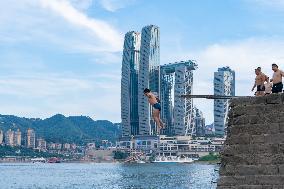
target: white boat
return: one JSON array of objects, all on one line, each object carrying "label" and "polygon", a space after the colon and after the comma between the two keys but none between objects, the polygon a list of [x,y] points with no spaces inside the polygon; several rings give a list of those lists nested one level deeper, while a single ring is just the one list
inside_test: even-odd
[{"label": "white boat", "polygon": [[42,157],[40,158],[33,158],[30,160],[34,163],[45,163],[46,161],[46,159]]},{"label": "white boat", "polygon": [[192,163],[193,161],[193,159],[192,158],[184,157],[185,158],[173,156],[158,156],[158,158],[157,156],[153,162],[156,163]]},{"label": "white boat", "polygon": [[141,160],[137,160],[136,163],[142,164],[147,163],[145,161]]}]

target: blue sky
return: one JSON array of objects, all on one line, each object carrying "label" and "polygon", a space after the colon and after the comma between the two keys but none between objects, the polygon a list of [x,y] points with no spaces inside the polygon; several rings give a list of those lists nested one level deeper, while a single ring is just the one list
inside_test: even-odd
[{"label": "blue sky", "polygon": [[[12,114],[20,116],[45,118],[57,113],[68,115],[86,115],[96,119],[106,119],[116,122],[120,122],[120,79],[123,38],[125,33],[132,30],[140,31],[143,26],[151,24],[159,25],[161,32],[161,64],[183,60],[193,59],[198,62],[199,68],[195,73],[193,94],[213,94],[213,75],[218,67],[229,66],[236,71],[236,89],[237,95],[252,95],[250,90],[254,80],[254,68],[261,65],[268,76],[272,74],[270,68],[272,62],[278,63],[283,69],[284,57],[283,51],[284,47],[284,0],[155,0],[8,0],[0,0],[0,114]],[[208,123],[213,122],[213,101],[199,100],[194,100],[195,105],[202,110]]]}]

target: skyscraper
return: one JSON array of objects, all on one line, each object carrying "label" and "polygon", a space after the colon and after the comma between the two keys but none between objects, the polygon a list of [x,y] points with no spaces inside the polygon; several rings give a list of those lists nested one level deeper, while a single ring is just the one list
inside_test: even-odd
[{"label": "skyscraper", "polygon": [[4,138],[4,134],[2,130],[0,130],[0,146],[3,142]]},{"label": "skyscraper", "polygon": [[139,135],[150,135],[155,134],[157,128],[152,117],[152,108],[149,104],[146,97],[143,94],[144,89],[147,88],[151,89],[151,91],[157,93],[159,96],[160,82],[160,32],[159,27],[152,25],[148,25],[150,26],[145,26],[142,30],[141,39],[140,58],[138,88],[138,103],[139,125]]},{"label": "skyscraper", "polygon": [[189,60],[187,61],[182,61],[174,63],[167,64],[161,66],[161,102],[162,110],[161,115],[162,119],[166,124],[166,129],[163,133],[169,135],[178,135],[182,136],[187,135],[192,135],[194,131],[194,127],[193,106],[191,99],[182,98],[181,95],[186,94],[192,94],[193,76],[193,70],[197,69],[197,64],[193,61]]},{"label": "skyscraper", "polygon": [[205,118],[203,117],[203,113],[197,108],[195,106],[194,110],[195,118],[194,117],[195,123],[195,135],[199,137],[205,136],[205,129],[206,131],[205,124]]},{"label": "skyscraper", "polygon": [[138,103],[138,79],[140,50],[140,33],[132,31],[125,34],[122,65],[121,91],[121,108],[122,130],[122,135],[124,136],[139,135],[139,126]]},{"label": "skyscraper", "polygon": [[[235,96],[235,72],[228,67],[221,67],[223,68],[219,68],[217,72],[214,72],[214,95],[216,95]],[[214,120],[215,134],[218,136],[224,136],[226,133],[227,120],[228,108],[228,100],[219,99],[215,99],[214,102]]]},{"label": "skyscraper", "polygon": [[35,137],[35,133],[33,129],[29,128],[27,131],[26,136],[26,147],[29,148],[33,148],[34,150],[35,146],[35,140],[36,142]]},{"label": "skyscraper", "polygon": [[7,132],[6,130],[5,137],[5,144],[9,146],[14,146],[14,130],[13,132],[10,128]]},{"label": "skyscraper", "polygon": [[14,132],[14,145],[19,146],[21,146],[21,133],[20,129],[16,129],[18,130]]}]

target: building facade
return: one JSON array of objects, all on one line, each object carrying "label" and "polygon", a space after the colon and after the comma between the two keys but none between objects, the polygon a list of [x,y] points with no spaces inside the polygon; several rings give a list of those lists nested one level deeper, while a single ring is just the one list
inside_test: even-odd
[{"label": "building facade", "polygon": [[121,89],[121,109],[122,131],[123,136],[139,135],[139,126],[138,103],[138,81],[140,54],[140,33],[132,31],[127,33],[126,33],[124,41],[123,55],[122,62],[122,66]]},{"label": "building facade", "polygon": [[194,109],[195,119],[194,117],[195,125],[195,136],[200,137],[205,136],[206,127],[205,126],[205,118],[203,116],[202,110],[201,112],[198,108],[195,107]]},{"label": "building facade", "polygon": [[160,85],[160,31],[159,27],[153,25],[149,25],[142,29],[141,39],[140,58],[138,86],[138,103],[139,125],[139,135],[152,135],[156,133],[157,129],[154,121],[152,117],[152,108],[149,104],[147,98],[143,94],[144,89],[147,88],[151,89],[151,91],[159,95]]},{"label": "building facade", "polygon": [[158,149],[159,140],[159,136],[147,135],[149,136],[144,135],[142,136],[123,137],[121,137],[116,143],[116,147],[119,149],[130,150],[134,150],[143,151],[147,153],[152,153],[152,151],[154,151]]},{"label": "building facade", "polygon": [[17,146],[21,146],[22,144],[22,137],[20,129],[16,129],[18,130],[14,132],[14,145]]},{"label": "building facade", "polygon": [[7,132],[6,130],[5,137],[5,144],[9,146],[14,146],[15,145],[14,142],[14,130],[13,132],[10,128]]},{"label": "building facade", "polygon": [[184,136],[188,136],[193,135],[194,131],[194,120],[192,99],[182,98],[181,95],[188,94],[192,94],[193,78],[193,70],[197,69],[197,64],[193,61],[189,60],[163,65],[161,67],[161,102],[162,110],[161,115],[162,119],[166,124],[166,129],[163,133],[171,136],[175,135]]},{"label": "building facade", "polygon": [[71,144],[69,143],[64,143],[64,149],[66,150],[70,150],[71,146]]},{"label": "building facade", "polygon": [[37,149],[41,150],[42,151],[46,151],[47,149],[47,144],[45,140],[41,138],[37,139]]},{"label": "building facade", "polygon": [[33,150],[36,146],[36,141],[35,134],[34,130],[29,128],[27,131],[26,136],[26,147],[29,148],[33,148]]},{"label": "building facade", "polygon": [[0,130],[0,145],[3,144],[4,138],[4,134],[2,130]]},{"label": "building facade", "polygon": [[[214,95],[233,96],[235,96],[235,72],[231,69],[228,67],[221,67],[223,68],[219,68],[217,72],[214,72]],[[228,119],[227,117],[228,113],[228,109],[229,103],[228,105],[228,100],[220,99],[215,99],[214,102],[214,122],[215,134],[222,137],[226,135],[226,128]]]}]

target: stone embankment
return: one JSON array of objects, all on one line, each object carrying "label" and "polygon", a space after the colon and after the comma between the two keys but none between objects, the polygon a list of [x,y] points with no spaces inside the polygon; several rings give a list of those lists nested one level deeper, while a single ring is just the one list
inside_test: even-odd
[{"label": "stone embankment", "polygon": [[227,137],[223,151],[221,154],[221,167],[219,171],[220,175],[218,183],[217,189],[284,189],[284,94],[273,94],[263,97],[247,97],[232,99],[230,103],[229,120],[227,131]]}]

